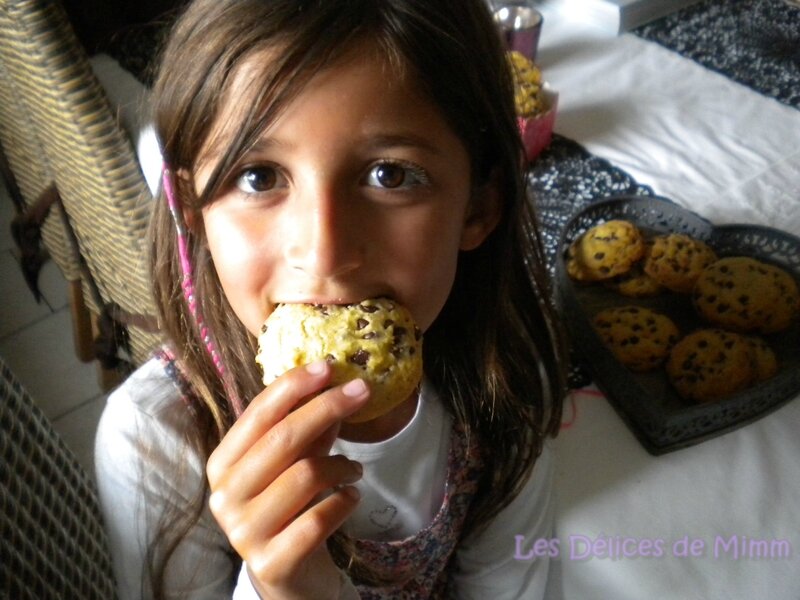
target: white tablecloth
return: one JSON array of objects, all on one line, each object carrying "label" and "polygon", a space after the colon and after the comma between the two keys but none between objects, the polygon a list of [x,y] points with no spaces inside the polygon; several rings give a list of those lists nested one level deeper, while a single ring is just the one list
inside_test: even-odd
[{"label": "white tablecloth", "polygon": [[[565,426],[557,440],[557,510],[555,539],[548,545],[558,551],[548,592],[551,599],[800,599],[800,403],[796,399],[755,423],[695,446],[656,457],[647,454],[603,396],[592,389],[576,393],[565,409]],[[760,223],[800,234],[800,113],[657,45],[629,34],[614,38],[568,20],[544,7],[545,20],[539,57],[544,76],[560,94],[556,131],[584,145],[591,153],[608,159],[657,192],[717,223]],[[516,546],[520,558],[533,551],[534,540],[526,539]]]}]

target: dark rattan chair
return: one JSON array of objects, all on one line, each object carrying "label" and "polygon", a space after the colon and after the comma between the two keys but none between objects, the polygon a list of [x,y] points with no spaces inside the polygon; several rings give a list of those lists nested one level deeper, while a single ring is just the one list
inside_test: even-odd
[{"label": "dark rattan chair", "polygon": [[3,13],[5,42],[3,59],[7,73],[29,115],[47,166],[53,178],[70,225],[76,236],[80,255],[88,269],[83,288],[90,308],[98,314],[107,338],[122,339],[129,352],[133,365],[141,364],[161,341],[148,315],[154,314],[143,243],[152,201],[129,139],[115,119],[109,103],[90,66],[86,52],[78,41],[62,7],[57,0],[0,0],[0,9]]},{"label": "dark rattan chair", "polygon": [[0,537],[0,597],[15,600],[45,600],[56,599],[105,600],[114,598],[116,594],[111,562],[95,489],[90,478],[0,357]]},{"label": "dark rattan chair", "polygon": [[46,165],[43,152],[26,109],[15,89],[6,68],[4,57],[8,55],[8,21],[4,11],[0,11],[0,159],[6,185],[18,212],[11,225],[20,250],[20,257],[23,273],[36,301],[40,300],[38,278],[41,266],[48,258],[52,258],[67,282],[71,309],[76,354],[84,363],[94,359],[90,318],[86,308],[82,291],[80,261],[70,241],[62,206],[55,199],[53,179]]}]

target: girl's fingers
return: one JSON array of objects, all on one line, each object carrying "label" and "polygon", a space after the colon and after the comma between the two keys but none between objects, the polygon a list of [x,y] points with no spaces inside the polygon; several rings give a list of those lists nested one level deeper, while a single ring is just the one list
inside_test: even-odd
[{"label": "girl's fingers", "polygon": [[317,440],[322,437],[330,438],[330,429],[363,405],[370,394],[363,380],[357,379],[324,392],[288,414],[264,433],[233,465],[226,459],[212,465],[212,469],[219,469],[221,464],[226,465],[222,472],[215,474],[216,480],[211,482],[212,496],[218,492],[235,499],[249,499],[268,487],[280,474],[300,458],[311,455],[318,445]]},{"label": "girl's fingers", "polygon": [[[238,551],[244,550],[238,546],[246,546],[248,539],[269,540],[316,501],[320,501],[325,495],[342,486],[354,483],[360,479],[362,474],[361,465],[341,455],[308,458],[297,462],[279,476],[267,489],[247,503],[245,511],[246,515],[230,527],[228,536],[231,543]],[[219,519],[224,521],[230,513],[225,507],[212,507],[212,511],[220,514]]]},{"label": "girl's fingers", "polygon": [[239,460],[247,451],[267,431],[286,416],[299,402],[314,393],[322,390],[330,382],[331,368],[323,361],[318,361],[302,367],[297,367],[284,374],[254,398],[241,416],[234,424],[210,457],[207,466],[207,474],[212,487],[229,466]]},{"label": "girl's fingers", "polygon": [[302,572],[305,563],[341,525],[357,506],[359,499],[358,489],[351,486],[346,486],[335,491],[329,496],[311,507],[290,523],[264,547],[248,556],[248,565],[251,571],[261,581],[280,585],[281,581],[271,581],[272,574],[293,573]]}]

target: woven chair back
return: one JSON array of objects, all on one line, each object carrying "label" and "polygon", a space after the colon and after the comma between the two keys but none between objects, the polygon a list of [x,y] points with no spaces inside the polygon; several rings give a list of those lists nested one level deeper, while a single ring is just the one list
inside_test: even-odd
[{"label": "woven chair back", "polygon": [[[9,25],[7,33],[10,49],[6,67],[28,109],[70,222],[78,238],[80,250],[105,303],[115,303],[128,314],[155,315],[147,273],[144,242],[152,201],[129,139],[114,117],[108,100],[90,66],[86,52],[79,42],[61,5],[55,0],[0,0]],[[129,330],[131,351],[134,364],[142,363],[161,340],[158,336],[131,326]]]},{"label": "woven chair back", "polygon": [[0,506],[0,597],[17,600],[65,599],[104,600],[116,597],[111,561],[95,488],[90,478],[5,363],[0,357]]},{"label": "woven chair back", "polygon": [[[26,207],[32,206],[53,180],[45,163],[43,151],[33,128],[30,117],[6,69],[6,57],[8,53],[8,21],[4,11],[0,11],[0,143]],[[67,281],[77,281],[81,278],[78,260],[68,239],[64,224],[64,216],[60,208],[56,206],[44,221],[41,232],[45,247]]]}]

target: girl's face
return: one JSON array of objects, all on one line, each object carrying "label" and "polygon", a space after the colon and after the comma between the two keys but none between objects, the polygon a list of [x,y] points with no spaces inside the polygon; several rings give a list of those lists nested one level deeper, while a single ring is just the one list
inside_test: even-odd
[{"label": "girl's face", "polygon": [[[423,331],[431,325],[445,303],[453,283],[459,250],[475,249],[493,229],[501,212],[494,187],[472,189],[468,152],[433,104],[405,80],[395,78],[370,45],[361,47],[314,77],[240,162],[240,166],[215,200],[201,210],[212,260],[225,293],[237,316],[255,336],[277,303],[353,303],[369,297],[388,296],[408,307]],[[236,113],[239,99],[248,97],[248,65],[239,72],[214,130],[224,138],[225,117]],[[208,147],[194,175],[198,191],[202,190],[221,155]]]}]

